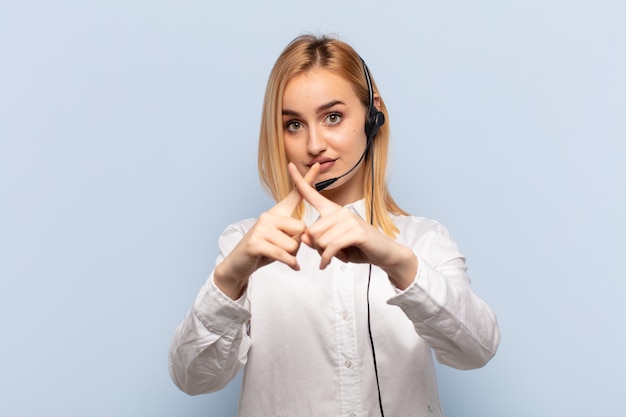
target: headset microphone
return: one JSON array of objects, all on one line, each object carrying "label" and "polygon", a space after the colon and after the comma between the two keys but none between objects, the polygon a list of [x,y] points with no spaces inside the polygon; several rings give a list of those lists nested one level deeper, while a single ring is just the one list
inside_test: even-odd
[{"label": "headset microphone", "polygon": [[363,66],[364,72],[368,87],[369,100],[368,111],[365,124],[365,131],[367,139],[365,150],[355,165],[342,175],[319,182],[315,184],[315,187],[318,192],[323,190],[351,172],[361,163],[369,150],[371,143],[381,127],[385,123],[385,118],[383,113],[377,110],[374,104],[374,94],[368,68],[363,59],[361,58]]},{"label": "headset microphone", "polygon": [[347,175],[355,169],[361,162],[364,158],[368,151],[370,146],[371,140],[368,140],[364,152],[354,166],[349,170],[343,174],[337,177],[332,178],[316,183],[315,187],[318,192],[323,190],[341,178]]}]

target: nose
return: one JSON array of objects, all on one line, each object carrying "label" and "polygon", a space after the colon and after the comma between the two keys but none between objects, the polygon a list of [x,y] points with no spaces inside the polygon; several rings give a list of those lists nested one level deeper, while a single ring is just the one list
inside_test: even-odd
[{"label": "nose", "polygon": [[315,127],[311,127],[308,129],[307,146],[307,153],[313,156],[316,156],[322,153],[326,148],[326,142],[320,129]]}]

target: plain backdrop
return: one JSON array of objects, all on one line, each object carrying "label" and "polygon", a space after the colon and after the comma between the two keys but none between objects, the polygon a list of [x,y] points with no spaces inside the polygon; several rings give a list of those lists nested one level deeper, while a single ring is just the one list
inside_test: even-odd
[{"label": "plain backdrop", "polygon": [[190,397],[176,390],[167,372],[167,351],[173,332],[213,267],[218,234],[231,222],[256,215],[273,205],[259,184],[256,168],[257,137],[265,83],[274,60],[289,41],[301,33],[333,33],[353,45],[366,60],[389,108],[393,142],[390,188],[403,209],[444,222],[466,255],[475,291],[497,311],[503,337],[498,355],[484,368],[467,372],[438,367],[442,403],[448,417],[616,416],[625,414],[626,361],[624,355],[626,224],[626,7],[620,0],[432,1],[196,1],[192,0],[6,1],[0,5],[0,416],[124,417],[235,416],[239,380],[217,394]]}]

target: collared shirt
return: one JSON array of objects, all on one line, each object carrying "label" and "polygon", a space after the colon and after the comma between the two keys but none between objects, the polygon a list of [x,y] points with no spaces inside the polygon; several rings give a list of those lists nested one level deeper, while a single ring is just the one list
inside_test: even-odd
[{"label": "collared shirt", "polygon": [[[212,392],[222,388],[244,367],[239,404],[239,417],[296,416],[369,417],[380,416],[373,356],[368,333],[367,300],[368,264],[345,263],[335,258],[325,270],[319,270],[320,255],[303,243],[296,255],[302,270],[296,272],[278,261],[262,267],[252,275],[245,293],[239,300],[232,300],[217,288],[211,275],[199,292],[193,307],[176,331],[169,353],[170,374],[178,387],[189,394]],[[501,337],[494,313],[471,289],[464,259],[444,225],[421,217],[391,215],[400,232],[397,241],[411,248],[418,257],[419,265],[414,282],[403,291],[395,288],[380,268],[372,266],[370,290],[371,328],[379,377],[379,385],[385,416],[442,416],[432,354],[442,363],[458,369],[469,369],[484,366],[495,353]],[[223,260],[256,221],[251,219],[229,226],[220,237],[218,263]],[[307,204],[304,220],[309,225],[320,216]],[[348,206],[364,218],[363,200]]]}]

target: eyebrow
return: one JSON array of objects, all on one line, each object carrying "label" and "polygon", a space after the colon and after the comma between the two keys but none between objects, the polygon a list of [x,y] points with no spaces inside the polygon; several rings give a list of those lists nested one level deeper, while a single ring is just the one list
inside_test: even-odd
[{"label": "eyebrow", "polygon": [[[316,109],[316,113],[320,113],[331,108],[336,105],[341,104],[345,104],[345,103],[339,100],[334,100],[320,106]],[[290,116],[300,116],[300,115],[297,111],[287,109],[283,109],[282,111],[282,115],[285,116],[285,115]]]}]

